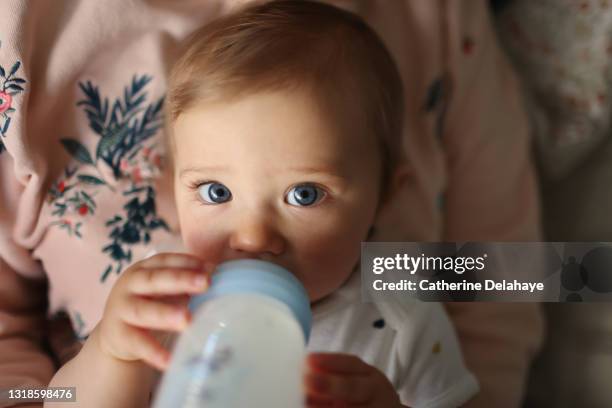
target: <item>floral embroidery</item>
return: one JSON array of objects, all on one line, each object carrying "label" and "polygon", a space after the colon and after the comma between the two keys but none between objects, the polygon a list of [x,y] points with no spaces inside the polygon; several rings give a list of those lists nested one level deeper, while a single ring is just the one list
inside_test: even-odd
[{"label": "floral embroidery", "polygon": [[80,341],[84,341],[88,339],[89,335],[84,333],[85,327],[85,323],[82,318],[81,314],[79,312],[75,312],[73,316],[75,317],[72,319],[74,331],[76,338]]},{"label": "floral embroidery", "polygon": [[[62,229],[66,229],[70,235],[74,235],[79,238],[83,238],[80,229],[82,225],[82,221],[73,221],[69,218],[65,217],[67,213],[72,214],[78,214],[81,218],[89,214],[94,214],[96,208],[96,204],[92,196],[83,190],[76,190],[71,192],[70,197],[68,193],[74,188],[78,186],[79,182],[70,183],[70,181],[75,174],[78,168],[72,169],[68,166],[64,171],[64,179],[55,182],[49,190],[49,201],[54,204],[55,208],[51,215],[61,218],[49,224],[58,226]],[[81,181],[83,175],[78,175],[77,180]]]},{"label": "floral embroidery", "polygon": [[464,54],[469,55],[473,54],[475,44],[474,40],[470,37],[466,35],[463,39],[462,44],[462,49]]},{"label": "floral embroidery", "polygon": [[125,214],[117,214],[104,224],[110,229],[109,236],[111,243],[103,247],[102,251],[110,256],[111,262],[101,275],[101,282],[105,281],[111,271],[120,273],[124,265],[132,260],[131,246],[150,243],[152,231],[161,228],[168,230],[167,224],[156,215],[155,191],[151,186],[151,179],[161,171],[162,157],[154,144],[145,147],[145,142],[155,135],[162,125],[162,115],[163,97],[145,106],[147,98],[146,86],[151,80],[151,76],[133,76],[130,86],[124,87],[123,98],[115,100],[111,105],[108,98],[102,98],[98,88],[89,81],[78,84],[85,97],[76,104],[83,107],[88,119],[90,128],[99,138],[94,150],[90,150],[78,140],[67,137],[61,140],[62,145],[78,164],[75,168],[66,167],[63,176],[54,183],[49,192],[49,200],[54,206],[53,215],[59,218],[52,223],[80,238],[82,221],[73,221],[70,217],[84,218],[95,213],[97,207],[95,199],[97,190],[107,188],[115,191],[113,181],[126,178],[129,182],[128,188],[121,194],[129,200],[123,207]]},{"label": "floral embroidery", "polygon": [[[121,164],[124,159],[131,159],[143,147],[141,143],[154,135],[161,126],[161,110],[163,103],[163,98],[147,106],[142,115],[143,104],[148,94],[143,90],[152,78],[148,76],[137,77],[133,76],[131,86],[124,88],[123,101],[118,100],[114,102],[110,111],[108,98],[101,99],[98,89],[89,80],[86,84],[80,83],[79,85],[86,97],[77,103],[77,106],[83,106],[88,116],[90,128],[100,137],[95,153],[95,160],[102,159],[113,171],[113,175],[117,179],[121,177]],[[92,156],[83,156],[84,163],[94,165],[94,160]],[[75,140],[70,141],[74,144],[79,142]]]},{"label": "floral embroidery", "polygon": [[432,112],[435,116],[434,133],[440,140],[443,136],[444,130],[444,123],[448,105],[449,95],[449,85],[448,74],[443,74],[429,85],[423,106],[423,110],[428,113]]},{"label": "floral embroidery", "polygon": [[[125,262],[130,263],[132,258],[132,252],[128,247],[139,243],[148,244],[151,238],[151,232],[156,229],[160,228],[169,229],[164,220],[156,216],[155,199],[155,190],[150,186],[145,187],[123,193],[127,195],[132,195],[137,194],[142,191],[146,193],[143,201],[139,201],[139,197],[134,197],[123,206],[126,211],[125,216],[117,215],[106,222],[106,227],[112,227],[109,237],[112,239],[112,243],[103,248],[103,252],[108,252],[115,263],[115,269],[116,273],[120,273]],[[108,265],[101,277],[101,281],[104,282],[113,268],[112,264]]]},{"label": "floral embroidery", "polygon": [[21,66],[21,62],[17,60],[9,70],[0,65],[0,155],[5,149],[5,147],[2,139],[5,138],[11,122],[10,114],[16,111],[12,106],[14,96],[24,91],[25,90],[22,85],[26,83],[26,80],[17,76],[16,75]]}]

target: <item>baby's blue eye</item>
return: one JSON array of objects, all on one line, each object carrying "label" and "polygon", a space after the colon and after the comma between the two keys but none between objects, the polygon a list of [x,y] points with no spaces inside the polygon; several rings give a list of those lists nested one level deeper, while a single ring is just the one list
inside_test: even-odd
[{"label": "baby's blue eye", "polygon": [[227,187],[220,183],[214,182],[208,182],[201,184],[198,188],[198,192],[200,196],[205,202],[213,204],[218,204],[229,201],[231,198],[231,193]]},{"label": "baby's blue eye", "polygon": [[287,201],[290,205],[299,206],[310,206],[315,203],[319,201],[325,194],[325,192],[315,186],[307,184],[303,184],[292,188],[287,194]]}]

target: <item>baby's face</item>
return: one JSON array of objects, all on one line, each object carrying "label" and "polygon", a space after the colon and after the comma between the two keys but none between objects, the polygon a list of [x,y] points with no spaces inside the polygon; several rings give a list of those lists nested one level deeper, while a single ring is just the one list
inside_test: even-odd
[{"label": "baby's face", "polygon": [[334,291],[348,278],[359,259],[361,241],[365,240],[376,213],[378,204],[381,164],[375,138],[339,131],[329,119],[319,111],[313,99],[300,92],[287,91],[254,94],[229,102],[203,103],[181,114],[174,124],[175,160],[174,188],[182,236],[188,250],[205,260],[220,262],[233,259],[256,258],[276,263],[292,271],[305,286],[312,302],[320,299]]}]

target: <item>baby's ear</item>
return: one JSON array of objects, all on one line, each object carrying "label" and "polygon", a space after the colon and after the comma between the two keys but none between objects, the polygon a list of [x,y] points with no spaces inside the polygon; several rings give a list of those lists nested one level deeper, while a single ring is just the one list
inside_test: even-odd
[{"label": "baby's ear", "polygon": [[412,170],[407,162],[401,161],[395,168],[389,178],[386,190],[383,195],[378,209],[381,210],[397,196],[398,192],[402,190],[410,181],[413,176]]}]

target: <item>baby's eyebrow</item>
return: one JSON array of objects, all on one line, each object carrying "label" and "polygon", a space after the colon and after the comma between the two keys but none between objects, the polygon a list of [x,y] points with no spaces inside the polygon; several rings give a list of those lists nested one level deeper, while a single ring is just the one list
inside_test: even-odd
[{"label": "baby's eyebrow", "polygon": [[315,174],[340,179],[345,179],[340,170],[334,167],[324,166],[292,166],[284,169],[284,170],[289,171],[295,173],[309,174],[310,175]]},{"label": "baby's eyebrow", "polygon": [[228,166],[214,165],[209,165],[207,166],[189,166],[184,168],[180,170],[179,175],[182,178],[185,174],[192,173],[204,173],[213,171],[218,172],[226,172],[229,170]]},{"label": "baby's eyebrow", "polygon": [[337,170],[331,167],[327,166],[292,166],[287,168],[288,170],[296,172],[313,173],[337,173]]},{"label": "baby's eyebrow", "polygon": [[[325,176],[336,179],[344,180],[346,177],[342,175],[342,173],[338,168],[322,165],[324,166],[293,166],[281,168],[277,168],[279,172],[287,172],[311,175],[318,175]],[[203,165],[201,166],[189,166],[184,168],[179,171],[179,177],[181,178],[190,173],[228,172],[230,171],[229,167],[224,165]]]}]

